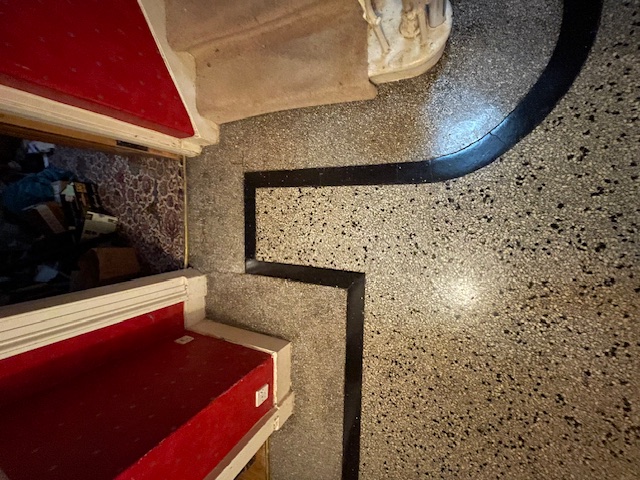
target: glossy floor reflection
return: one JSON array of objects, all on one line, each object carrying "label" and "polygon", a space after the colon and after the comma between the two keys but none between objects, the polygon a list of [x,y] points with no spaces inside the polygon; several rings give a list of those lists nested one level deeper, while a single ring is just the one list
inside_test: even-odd
[{"label": "glossy floor reflection", "polygon": [[232,162],[241,161],[247,170],[286,169],[414,161],[456,151],[483,136],[507,115],[536,80],[550,57],[559,32],[562,6],[560,0],[546,0],[533,9],[525,2],[499,2],[462,0],[454,4],[454,26],[444,57],[432,72],[410,80],[380,85],[377,99],[371,101],[316,107],[265,115],[222,126],[220,146],[216,147],[216,155],[228,157]]},{"label": "glossy floor reflection", "polygon": [[[607,1],[595,45],[575,85],[539,127],[492,165],[456,180],[432,184],[273,188],[256,189],[256,257],[261,260],[366,273],[360,479],[474,478],[636,478],[640,465],[640,389],[634,379],[640,364],[638,257],[638,105],[635,96],[640,70],[637,51],[639,3],[619,3]],[[346,112],[365,112],[366,103],[269,115],[230,126],[231,140],[189,163],[190,212],[192,264],[210,274],[210,316],[298,340],[296,388],[302,391],[297,424],[274,439],[274,479],[335,479],[342,461],[331,447],[342,441],[335,427],[342,419],[342,402],[336,400],[337,359],[344,347],[344,290],[244,275],[243,172],[260,169],[346,165],[360,161],[354,153],[374,151],[371,130],[333,127],[331,139],[309,139],[314,117],[322,128]],[[540,39],[508,15],[485,17],[479,3],[455,2],[458,35],[472,35],[474,48],[483,43],[477,34],[500,20],[502,29],[522,41],[516,49],[524,51]],[[420,92],[398,83],[368,105],[394,116],[394,107],[384,99],[394,96],[407,104],[424,98]],[[367,156],[377,162],[417,160],[426,150],[387,140],[383,154]],[[407,135],[434,152],[439,151],[428,131],[409,128]],[[514,60],[513,49],[493,50],[492,64]],[[523,75],[520,83],[511,77],[510,86],[524,94],[534,81]],[[559,8],[545,12],[548,24],[559,25]],[[450,81],[441,70],[429,83]],[[501,8],[517,12],[527,8],[517,4]]]}]

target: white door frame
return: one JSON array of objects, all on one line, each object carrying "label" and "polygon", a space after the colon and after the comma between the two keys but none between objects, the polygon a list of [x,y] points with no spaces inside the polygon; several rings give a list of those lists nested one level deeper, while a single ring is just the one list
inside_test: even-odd
[{"label": "white door frame", "polygon": [[185,326],[189,327],[205,318],[206,277],[196,270],[188,269],[175,272],[150,276],[113,285],[86,290],[8,306],[0,307],[0,359],[6,358],[118,323],[140,315],[183,302],[184,306]]}]

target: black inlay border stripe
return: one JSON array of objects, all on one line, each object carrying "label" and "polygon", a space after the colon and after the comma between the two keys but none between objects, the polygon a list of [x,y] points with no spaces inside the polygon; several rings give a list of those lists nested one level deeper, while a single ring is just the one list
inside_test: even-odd
[{"label": "black inlay border stripe", "polygon": [[246,172],[244,177],[246,273],[346,289],[347,293],[345,376],[344,395],[342,480],[357,480],[359,475],[363,353],[365,273],[256,261],[256,189],[262,188],[413,184],[439,182],[464,176],[489,164],[509,150],[543,121],[569,89],[581,70],[593,45],[599,26],[603,0],[564,0],[562,21],[559,36],[551,58],[536,82],[509,115],[487,134],[475,142],[456,152],[436,158],[415,162],[336,167]]},{"label": "black inlay border stripe", "polygon": [[557,44],[547,65],[536,82],[509,115],[498,125],[477,141],[456,152],[433,159],[411,162],[335,167],[247,172],[244,177],[254,188],[375,185],[429,183],[442,181],[463,176],[489,164],[507,151],[542,122],[561,98],[565,95],[580,71],[587,57],[597,32],[602,4],[600,0],[564,0],[563,16]]},{"label": "black inlay border stripe", "polygon": [[343,427],[343,479],[354,480],[358,478],[360,446],[362,383],[363,357],[365,274],[357,272],[345,271],[322,268],[259,261],[249,258],[246,262],[246,273],[290,280],[305,283],[345,289],[347,293],[345,364]]}]

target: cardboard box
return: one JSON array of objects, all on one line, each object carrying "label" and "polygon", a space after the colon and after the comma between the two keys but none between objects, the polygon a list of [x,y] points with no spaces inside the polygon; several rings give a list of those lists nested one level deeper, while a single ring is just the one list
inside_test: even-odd
[{"label": "cardboard box", "polygon": [[23,210],[25,219],[30,225],[41,233],[50,234],[57,234],[67,232],[67,225],[64,212],[61,206],[54,201],[52,201],[29,207]]},{"label": "cardboard box", "polygon": [[99,196],[97,186],[94,184],[82,182],[71,182],[66,185],[62,184],[53,186],[55,195],[56,189],[63,187],[60,193],[60,200],[67,219],[67,222],[71,229],[82,231],[87,212],[102,213],[106,214]]},{"label": "cardboard box", "polygon": [[116,283],[134,278],[140,273],[140,266],[134,249],[127,247],[103,247],[99,248],[94,248],[82,255],[78,261],[78,270],[72,277],[71,291],[75,291]]},{"label": "cardboard box", "polygon": [[80,240],[85,241],[90,240],[102,235],[113,233],[116,231],[118,223],[117,217],[100,213],[88,211],[85,216],[84,223]]}]

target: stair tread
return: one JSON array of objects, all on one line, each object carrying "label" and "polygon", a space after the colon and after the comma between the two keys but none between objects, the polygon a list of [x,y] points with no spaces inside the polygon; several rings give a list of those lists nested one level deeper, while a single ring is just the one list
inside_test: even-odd
[{"label": "stair tread", "polygon": [[[204,475],[228,452],[211,448],[212,442],[222,439],[226,447],[233,435],[240,438],[271,408],[272,402],[268,401],[256,409],[254,403],[245,416],[243,401],[235,401],[230,405],[223,400],[233,389],[246,388],[251,393],[244,403],[252,404],[255,385],[242,386],[246,378],[259,386],[272,381],[273,368],[269,354],[191,332],[184,332],[195,339],[183,346],[169,339],[138,354],[103,366],[56,387],[7,406],[0,411],[0,467],[11,480],[80,478],[111,479],[133,467],[145,471],[166,459],[167,465],[161,468],[204,469]],[[229,433],[233,428],[217,426],[212,432],[210,422],[229,409],[238,408],[231,423],[217,421],[217,425],[234,425],[246,422],[241,432]],[[197,461],[186,459],[180,467],[180,449],[205,457]],[[206,443],[207,448],[197,449],[198,438]],[[171,455],[153,449],[171,449]],[[143,457],[148,459],[145,465],[138,465]],[[193,429],[199,429],[200,435],[193,435]],[[185,429],[192,429],[187,437],[184,433]],[[184,474],[181,478],[197,478]]]}]

